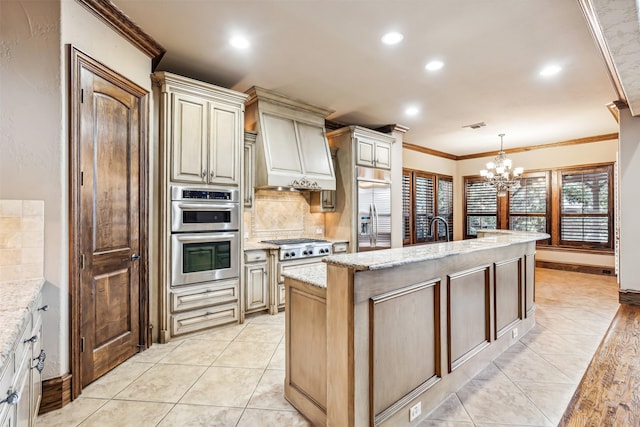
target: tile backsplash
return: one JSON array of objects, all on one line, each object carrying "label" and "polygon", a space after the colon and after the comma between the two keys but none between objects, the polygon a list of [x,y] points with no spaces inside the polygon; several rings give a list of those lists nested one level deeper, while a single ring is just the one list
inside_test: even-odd
[{"label": "tile backsplash", "polygon": [[324,213],[311,213],[309,206],[309,193],[286,192],[263,190],[257,190],[255,194],[253,209],[244,211],[245,232],[250,239],[272,239],[306,237],[317,237],[322,238],[324,234]]},{"label": "tile backsplash", "polygon": [[43,276],[44,258],[44,202],[35,200],[0,200],[0,282],[12,281],[26,279],[38,278]]}]

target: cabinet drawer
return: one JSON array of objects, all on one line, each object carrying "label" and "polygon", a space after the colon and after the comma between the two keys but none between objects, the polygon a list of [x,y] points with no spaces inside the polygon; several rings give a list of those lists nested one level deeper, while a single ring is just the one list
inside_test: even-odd
[{"label": "cabinet drawer", "polygon": [[338,243],[333,243],[332,249],[333,251],[333,253],[342,253],[347,252],[349,243],[345,242],[340,242]]},{"label": "cabinet drawer", "polygon": [[224,324],[238,321],[239,316],[238,303],[212,307],[208,309],[176,314],[171,316],[171,335],[175,336],[192,332]]},{"label": "cabinet drawer", "polygon": [[19,370],[24,358],[29,357],[30,359],[31,349],[31,339],[40,339],[40,337],[34,337],[32,329],[31,316],[27,314],[28,320],[24,326],[21,334],[19,339],[16,344],[14,358],[14,369],[16,372]]},{"label": "cabinet drawer", "polygon": [[[13,355],[9,355],[5,361],[4,366],[0,366],[0,400],[1,400],[7,397],[9,391],[12,390],[12,383],[15,371],[14,368],[14,364]],[[6,404],[0,404],[0,413],[4,413],[5,407],[11,406]]]},{"label": "cabinet drawer", "polygon": [[216,305],[237,302],[238,298],[238,292],[239,284],[238,280],[225,281],[221,284],[211,285],[203,285],[184,290],[172,291],[170,296],[171,304],[171,312],[178,312]]},{"label": "cabinet drawer", "polygon": [[263,261],[266,261],[268,256],[267,251],[263,250],[245,250],[244,257],[245,255],[245,262],[247,263]]}]

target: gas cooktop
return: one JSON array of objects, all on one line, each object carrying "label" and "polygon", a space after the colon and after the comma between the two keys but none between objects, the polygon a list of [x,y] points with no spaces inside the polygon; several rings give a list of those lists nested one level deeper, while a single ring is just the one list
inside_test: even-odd
[{"label": "gas cooktop", "polygon": [[306,238],[297,238],[293,239],[287,239],[267,240],[263,240],[262,243],[268,243],[278,245],[291,245],[298,244],[321,243],[329,243],[328,241],[320,239]]},{"label": "gas cooktop", "polygon": [[298,238],[294,239],[263,240],[262,243],[268,243],[280,246],[279,257],[281,261],[286,260],[301,259],[305,258],[325,256],[331,254],[332,248],[332,243],[326,240],[309,238]]}]

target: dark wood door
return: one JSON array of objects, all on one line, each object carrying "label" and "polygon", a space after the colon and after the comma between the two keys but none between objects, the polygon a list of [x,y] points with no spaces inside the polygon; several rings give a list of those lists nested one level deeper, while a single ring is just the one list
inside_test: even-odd
[{"label": "dark wood door", "polygon": [[80,68],[80,85],[78,158],[80,175],[79,192],[79,224],[78,235],[79,255],[80,333],[81,383],[83,387],[101,376],[137,352],[140,339],[140,231],[140,99],[126,90],[85,68]]}]

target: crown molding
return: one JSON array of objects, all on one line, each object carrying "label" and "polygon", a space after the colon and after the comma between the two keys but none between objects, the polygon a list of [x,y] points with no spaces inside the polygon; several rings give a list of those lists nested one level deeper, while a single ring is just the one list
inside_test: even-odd
[{"label": "crown molding", "polygon": [[[520,147],[504,150],[508,154],[531,151],[534,150],[551,148],[599,142],[618,139],[619,133],[606,134],[551,143],[531,146]],[[456,161],[478,158],[489,157],[496,155],[497,151],[484,152],[459,156],[421,146],[404,142],[402,148]]]},{"label": "crown molding", "polygon": [[76,0],[97,17],[147,55],[152,59],[152,72],[156,68],[166,51],[162,46],[136,24],[118,8],[108,0]]}]

